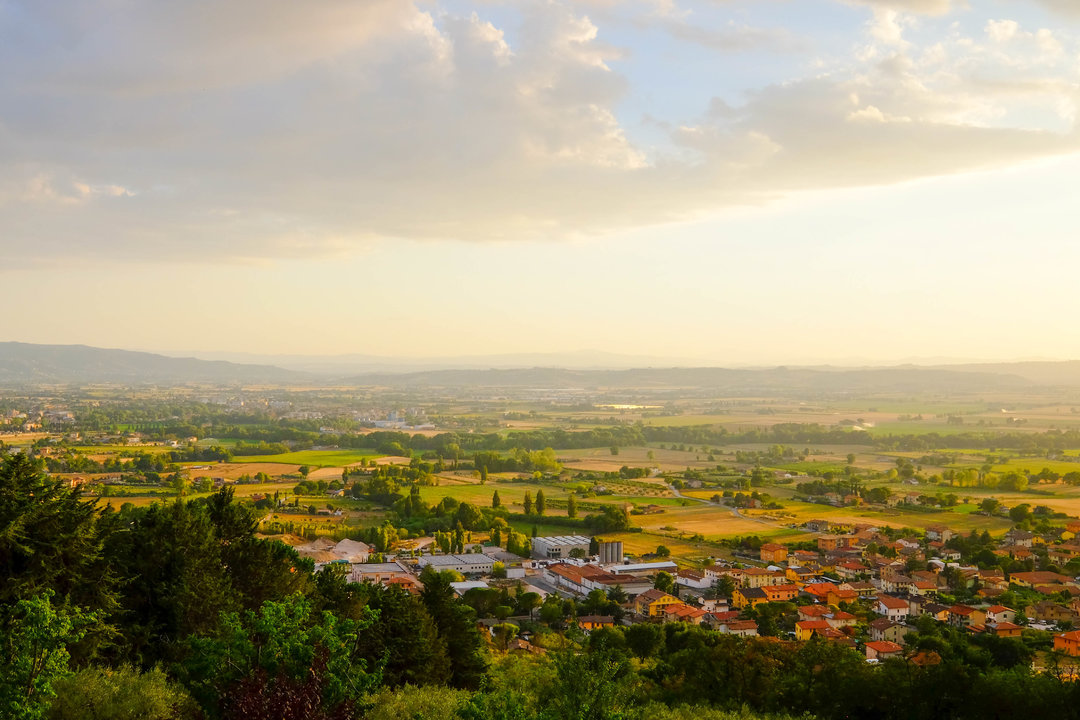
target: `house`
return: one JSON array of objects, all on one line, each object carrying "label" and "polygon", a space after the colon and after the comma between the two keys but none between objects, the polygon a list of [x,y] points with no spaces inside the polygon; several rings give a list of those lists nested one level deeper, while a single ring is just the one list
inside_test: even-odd
[{"label": "house", "polygon": [[901,642],[905,634],[911,631],[904,624],[895,622],[886,618],[879,618],[869,623],[870,638],[875,641],[888,641],[896,643]]},{"label": "house", "polygon": [[937,603],[923,603],[920,608],[920,613],[931,617],[935,620],[941,622],[948,622],[950,609],[949,606]]},{"label": "house", "polygon": [[869,573],[870,568],[860,562],[853,560],[846,560],[836,564],[835,569],[836,574],[843,578],[854,579],[862,575]]},{"label": "house", "polygon": [[850,613],[838,611],[825,618],[832,628],[839,629],[846,627],[852,627],[856,624],[857,620],[856,616]]},{"label": "house", "polygon": [[1072,656],[1080,656],[1080,631],[1073,631],[1054,636],[1054,650]]},{"label": "house", "polygon": [[879,595],[875,598],[874,611],[883,616],[891,620],[903,620],[910,614],[910,606],[907,600],[897,598],[887,595]]},{"label": "house", "polygon": [[784,572],[779,570],[775,571],[762,568],[747,568],[743,570],[743,585],[747,587],[759,588],[768,585],[778,585],[786,583],[786,577]]},{"label": "house", "polygon": [[708,614],[705,610],[693,607],[684,603],[667,604],[661,608],[661,616],[665,622],[687,622],[696,625],[700,625]]},{"label": "house", "polygon": [[1074,610],[1061,604],[1050,601],[1042,601],[1029,606],[1028,613],[1034,619],[1045,622],[1076,622],[1078,614]]},{"label": "house", "polygon": [[590,631],[599,628],[614,627],[614,619],[610,616],[587,615],[577,617],[577,624],[579,628],[585,631]]},{"label": "house", "polygon": [[811,582],[816,575],[816,571],[806,567],[798,566],[789,566],[785,573],[786,579],[801,585]]},{"label": "house", "polygon": [[822,632],[828,629],[832,629],[830,624],[825,620],[807,620],[805,621],[797,621],[795,627],[796,639],[800,641],[808,641],[815,633]]},{"label": "house", "polygon": [[681,601],[669,594],[657,589],[650,589],[638,595],[634,600],[633,606],[636,613],[650,617],[660,617],[664,607],[671,604],[681,603]]},{"label": "house", "polygon": [[757,623],[752,620],[733,620],[717,626],[717,631],[722,633],[739,635],[745,637],[758,635],[758,630]]},{"label": "house", "polygon": [[872,641],[865,644],[865,651],[867,660],[873,660],[878,661],[894,657],[902,657],[903,651],[903,647],[895,642],[885,641]]},{"label": "house", "polygon": [[768,586],[760,588],[765,594],[769,602],[789,602],[795,599],[799,592],[799,586],[792,584]]},{"label": "house", "polygon": [[765,543],[760,547],[759,556],[761,561],[767,563],[784,563],[787,561],[788,551],[786,546],[775,543]]},{"label": "house", "polygon": [[995,605],[986,609],[986,623],[990,625],[996,625],[1002,623],[1011,623],[1015,622],[1016,614],[1014,610],[1002,605]]},{"label": "house", "polygon": [[954,534],[947,526],[939,524],[932,524],[927,526],[925,532],[927,539],[931,540],[931,541],[946,542],[954,536]]},{"label": "house", "polygon": [[1051,561],[1059,565],[1065,565],[1075,558],[1080,557],[1080,545],[1068,544],[1062,544],[1048,548],[1048,556]]},{"label": "house", "polygon": [[837,586],[827,592],[826,601],[828,604],[838,606],[842,603],[850,603],[856,601],[859,596],[858,592],[850,585],[845,583]]},{"label": "house", "polygon": [[843,548],[853,547],[855,541],[855,537],[850,535],[827,535],[817,537],[816,540],[818,549],[822,551],[831,551]]},{"label": "house", "polygon": [[732,605],[737,608],[754,607],[769,602],[769,598],[765,590],[761,588],[746,587],[736,588],[732,596]]},{"label": "house", "polygon": [[1014,529],[1006,533],[1004,537],[1004,543],[1008,545],[1013,545],[1027,548],[1031,548],[1034,542],[1035,536],[1033,533]]},{"label": "house", "polygon": [[1022,635],[1022,627],[1010,622],[1002,622],[992,626],[987,626],[990,632],[997,637],[1012,638],[1020,638]]},{"label": "house", "polygon": [[877,593],[877,589],[871,582],[863,581],[856,582],[846,583],[843,585],[855,592],[857,597],[872,597]]},{"label": "house", "polygon": [[714,581],[703,573],[687,569],[680,569],[675,577],[675,581],[678,585],[699,590],[711,588]]},{"label": "house", "polygon": [[1024,587],[1035,588],[1043,586],[1076,585],[1076,581],[1069,576],[1047,571],[1036,571],[1032,572],[1026,572],[1012,573],[1010,576],[1010,582]]},{"label": "house", "polygon": [[983,626],[986,621],[986,613],[985,611],[966,605],[958,604],[951,607],[949,611],[949,623],[956,627]]},{"label": "house", "polygon": [[823,619],[830,615],[832,611],[826,605],[806,605],[797,607],[797,612],[800,620],[818,620]]},{"label": "house", "polygon": [[836,584],[825,582],[827,583],[811,583],[807,584],[803,587],[803,591],[811,597],[817,602],[828,604],[828,597],[830,592],[835,592],[837,588]]}]

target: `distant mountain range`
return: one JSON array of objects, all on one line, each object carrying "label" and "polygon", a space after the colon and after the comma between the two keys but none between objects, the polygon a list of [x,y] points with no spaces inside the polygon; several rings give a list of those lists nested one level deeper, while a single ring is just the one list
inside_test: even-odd
[{"label": "distant mountain range", "polygon": [[220,361],[208,361],[191,358],[176,358],[144,352],[98,348],[82,345],[44,345],[13,342],[0,342],[0,383],[11,385],[120,383],[137,384],[227,383],[244,382],[287,383],[307,380],[308,376],[297,372],[264,365],[244,365]]},{"label": "distant mountain range", "polygon": [[209,360],[220,360],[237,363],[256,363],[321,375],[351,376],[367,373],[402,373],[441,370],[474,369],[567,368],[572,369],[628,369],[644,367],[692,367],[706,364],[699,359],[677,358],[642,355],[628,355],[590,350],[573,352],[549,353],[523,353],[469,356],[450,356],[425,358],[381,356],[361,354],[321,355],[268,355],[248,353],[206,352],[194,351],[182,355]]},{"label": "distant mountain range", "polygon": [[[566,359],[567,355],[511,355],[469,358],[448,358],[442,367],[437,360],[399,361],[371,356],[338,356],[329,358],[294,356],[290,369],[269,364],[238,363],[219,359],[178,358],[152,353],[74,345],[44,345],[10,342],[0,343],[0,383],[7,385],[122,383],[132,384],[245,383],[301,385],[332,381],[345,384],[407,388],[451,387],[663,389],[698,388],[713,392],[743,395],[801,391],[835,393],[898,392],[967,392],[1017,390],[1038,387],[1080,387],[1080,361],[1044,361],[951,365],[854,368],[829,366],[753,368],[685,367],[627,367],[629,361],[654,359],[586,352],[568,354],[583,365],[572,367],[526,365],[537,358]],[[354,368],[366,361],[379,368],[358,372]]]}]

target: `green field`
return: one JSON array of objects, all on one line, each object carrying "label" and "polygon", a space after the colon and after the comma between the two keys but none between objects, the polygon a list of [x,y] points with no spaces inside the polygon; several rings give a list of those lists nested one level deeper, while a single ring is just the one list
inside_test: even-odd
[{"label": "green field", "polygon": [[373,450],[365,449],[348,449],[344,450],[309,450],[271,455],[260,455],[238,456],[232,458],[231,462],[242,463],[280,463],[300,465],[306,465],[310,467],[341,467],[382,456]]}]

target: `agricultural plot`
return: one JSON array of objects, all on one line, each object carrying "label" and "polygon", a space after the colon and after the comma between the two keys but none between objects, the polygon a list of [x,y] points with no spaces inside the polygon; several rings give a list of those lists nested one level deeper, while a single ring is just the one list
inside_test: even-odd
[{"label": "agricultural plot", "polygon": [[242,462],[220,463],[186,463],[190,479],[219,477],[227,479],[235,480],[244,475],[249,475],[253,476],[261,472],[274,477],[279,477],[285,475],[298,475],[299,465],[274,462],[261,461],[246,463]]},{"label": "agricultural plot", "polygon": [[307,450],[271,455],[236,456],[231,461],[238,463],[279,463],[292,464],[297,466],[304,465],[311,467],[342,467],[358,463],[362,460],[368,460],[380,457],[374,450],[362,449],[341,449],[337,450]]}]

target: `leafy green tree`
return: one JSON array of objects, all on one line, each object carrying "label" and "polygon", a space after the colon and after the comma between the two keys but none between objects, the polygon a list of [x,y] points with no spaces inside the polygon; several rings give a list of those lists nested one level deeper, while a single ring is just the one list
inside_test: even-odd
[{"label": "leafy green tree", "polygon": [[546,508],[546,501],[543,490],[541,489],[537,491],[535,503],[535,513],[542,516],[545,512]]},{"label": "leafy green tree", "polygon": [[[11,606],[19,600],[38,597],[51,589],[58,604],[111,612],[117,608],[116,575],[110,570],[103,554],[104,541],[120,527],[113,512],[101,518],[93,500],[84,500],[79,489],[69,488],[45,475],[38,463],[23,453],[0,460],[0,607]],[[106,626],[98,626],[95,636],[107,632]]]},{"label": "leafy green tree", "polygon": [[553,717],[566,720],[618,720],[634,705],[629,685],[632,678],[631,667],[627,656],[614,648],[606,648],[578,655],[568,652],[557,653],[554,658],[557,680],[549,700],[549,711]]},{"label": "leafy green tree", "polygon": [[475,624],[472,609],[456,601],[448,580],[429,565],[421,572],[420,579],[423,584],[421,600],[436,624],[438,636],[445,644],[451,667],[450,683],[456,687],[475,689],[480,683],[486,669],[486,663],[482,650],[482,638]]},{"label": "leafy green tree", "polygon": [[313,613],[311,601],[298,595],[284,600],[265,603],[257,612],[227,613],[222,619],[220,631],[211,636],[195,636],[188,639],[189,653],[183,668],[188,687],[207,711],[213,713],[236,714],[229,706],[238,695],[253,707],[263,706],[280,693],[290,694],[296,684],[315,679],[319,690],[318,706],[323,712],[350,705],[380,684],[380,668],[369,668],[359,649],[361,638],[372,626],[378,613],[366,608],[359,620],[343,619],[329,613]]},{"label": "leafy green tree", "polygon": [[572,494],[568,496],[567,503],[567,516],[570,518],[577,518],[577,503],[576,496]]},{"label": "leafy green tree", "polygon": [[654,588],[670,594],[675,594],[675,585],[673,577],[668,572],[661,571],[657,575],[654,581]]},{"label": "leafy green tree", "polygon": [[96,615],[74,608],[55,607],[52,602],[54,592],[47,588],[34,598],[20,600],[0,611],[0,717],[16,720],[35,720],[44,717],[50,701],[56,694],[54,684],[70,674],[68,646],[81,640],[87,629],[97,621]]},{"label": "leafy green tree", "polygon": [[492,497],[492,502],[491,504],[493,508],[501,507],[501,501],[498,490],[494,490]]},{"label": "leafy green tree", "polygon": [[664,632],[661,626],[649,623],[636,623],[625,630],[626,643],[631,652],[642,660],[652,657],[664,646]]},{"label": "leafy green tree", "polygon": [[526,491],[523,502],[524,508],[524,514],[528,515],[532,514],[533,510],[533,502],[531,492]]}]

